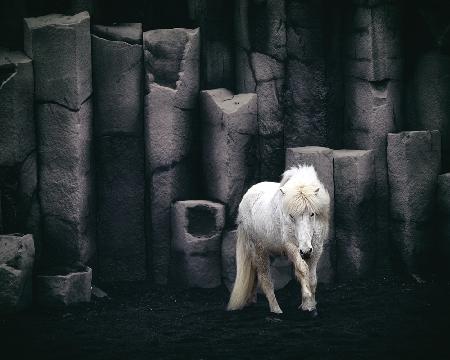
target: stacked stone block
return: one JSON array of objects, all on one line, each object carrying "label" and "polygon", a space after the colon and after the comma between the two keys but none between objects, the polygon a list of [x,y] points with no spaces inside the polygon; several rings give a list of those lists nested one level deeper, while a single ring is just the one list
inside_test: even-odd
[{"label": "stacked stone block", "polygon": [[0,235],[0,313],[12,313],[23,309],[31,305],[32,299],[32,276],[35,253],[34,243],[32,235]]},{"label": "stacked stone block", "polygon": [[374,271],[376,247],[376,204],[375,200],[376,194],[375,165],[373,150],[335,150],[333,154],[334,158],[334,190],[336,258],[337,262],[336,273],[338,281],[347,281],[367,277]]},{"label": "stacked stone block", "polygon": [[36,146],[33,98],[34,94],[33,67],[31,59],[27,57],[23,53],[0,48],[0,182],[0,233],[34,233],[37,239],[39,230],[39,205],[37,195],[37,177]]},{"label": "stacked stone block", "polygon": [[171,274],[175,283],[182,287],[189,287],[212,288],[220,286],[221,282],[221,248],[222,232],[225,222],[225,210],[223,205],[208,201],[198,200],[190,200],[186,201],[179,201],[174,204],[172,210],[172,247],[173,253]]},{"label": "stacked stone block", "polygon": [[388,135],[388,145],[387,152],[390,192],[390,207],[391,223],[390,229],[392,241],[407,272],[414,275],[420,275],[427,271],[430,260],[432,241],[432,227],[435,210],[435,195],[438,175],[441,167],[441,143],[439,131],[413,131]]},{"label": "stacked stone block", "polygon": [[235,21],[236,51],[236,88],[238,93],[257,93],[258,106],[259,160],[259,175],[261,180],[278,181],[283,169],[284,158],[282,96],[284,83],[284,62],[286,58],[286,47],[285,10],[284,1],[268,0],[263,2],[254,0],[237,0],[236,5]]},{"label": "stacked stone block", "polygon": [[36,102],[39,161],[39,197],[41,205],[43,232],[43,254],[48,266],[58,265],[71,266],[76,263],[85,263],[90,260],[94,251],[92,178],[93,172],[91,161],[92,129],[92,102],[90,18],[86,11],[73,16],[53,15],[25,19],[25,50],[28,56],[32,58],[35,78],[35,98]]},{"label": "stacked stone block", "polygon": [[442,145],[442,164],[444,172],[450,170],[450,102],[448,94],[450,94],[450,56],[435,52],[432,52],[421,55],[417,62],[412,82],[409,87],[408,106],[408,128],[412,130],[439,130],[441,135]]},{"label": "stacked stone block", "polygon": [[257,99],[255,94],[242,94],[236,95],[225,89],[201,91],[203,164],[206,194],[211,199],[226,204],[227,224],[233,226],[236,218],[239,204],[243,196],[250,186],[256,182],[257,122]]},{"label": "stacked stone block", "polygon": [[386,258],[381,255],[388,251],[388,206],[389,192],[387,180],[386,153],[386,137],[389,132],[394,132],[400,129],[402,120],[401,99],[402,60],[401,47],[400,11],[397,3],[388,0],[366,1],[353,1],[346,42],[345,81],[345,110],[343,144],[345,148],[366,150],[371,149],[375,150],[376,173],[377,183],[377,209],[378,247],[380,266],[385,268]]},{"label": "stacked stone block", "polygon": [[93,73],[93,84],[95,96],[95,131],[97,202],[97,232],[98,276],[104,281],[144,280],[146,276],[145,209],[145,192],[143,118],[144,81],[143,76],[142,24],[124,24],[112,26],[94,26],[92,38]]},{"label": "stacked stone block", "polygon": [[330,197],[330,212],[329,233],[328,238],[324,240],[323,251],[317,267],[317,276],[319,282],[328,283],[334,281],[335,277],[336,260],[335,255],[334,220],[334,190],[333,167],[333,151],[327,148],[310,146],[308,147],[290,148],[286,149],[286,170],[294,166],[303,165],[310,165],[314,166],[319,179],[323,184],[328,192]]},{"label": "stacked stone block", "polygon": [[58,307],[81,303],[90,301],[91,295],[92,269],[88,267],[67,274],[49,275],[37,275],[37,302],[40,306],[51,307]]},{"label": "stacked stone block", "polygon": [[145,32],[143,36],[146,87],[145,92],[144,132],[146,157],[146,191],[150,198],[150,232],[151,272],[156,283],[163,284],[167,283],[169,266],[171,233],[170,224],[170,205],[176,200],[189,199],[192,194],[192,182],[195,181],[192,172],[190,157],[192,153],[193,133],[195,122],[195,110],[198,97],[199,85],[200,39],[199,29],[192,30],[184,29],[165,29]]}]

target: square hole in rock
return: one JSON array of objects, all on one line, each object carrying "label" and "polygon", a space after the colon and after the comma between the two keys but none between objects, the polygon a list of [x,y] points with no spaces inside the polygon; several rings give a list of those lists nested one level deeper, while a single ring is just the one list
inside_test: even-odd
[{"label": "square hole in rock", "polygon": [[205,206],[196,206],[188,209],[188,232],[194,236],[199,237],[207,237],[213,235],[216,231],[216,223],[215,219],[217,210],[211,207]]}]

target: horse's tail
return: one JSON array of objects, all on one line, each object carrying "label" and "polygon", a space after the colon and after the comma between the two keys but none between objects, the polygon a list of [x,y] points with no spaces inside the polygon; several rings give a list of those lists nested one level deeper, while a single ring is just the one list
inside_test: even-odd
[{"label": "horse's tail", "polygon": [[252,264],[249,246],[250,244],[248,236],[240,224],[237,231],[236,256],[236,277],[235,281],[228,305],[227,310],[235,310],[242,309],[247,303],[252,293],[255,281],[255,270]]}]

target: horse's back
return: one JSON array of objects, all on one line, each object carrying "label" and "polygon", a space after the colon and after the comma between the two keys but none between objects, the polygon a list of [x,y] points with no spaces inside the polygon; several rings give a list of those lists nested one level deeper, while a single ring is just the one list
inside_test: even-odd
[{"label": "horse's back", "polygon": [[279,189],[279,183],[271,182],[261,182],[252,186],[245,194],[239,206],[239,222],[244,224],[248,229],[248,227],[264,229],[273,218],[272,213],[273,210],[270,203]]}]

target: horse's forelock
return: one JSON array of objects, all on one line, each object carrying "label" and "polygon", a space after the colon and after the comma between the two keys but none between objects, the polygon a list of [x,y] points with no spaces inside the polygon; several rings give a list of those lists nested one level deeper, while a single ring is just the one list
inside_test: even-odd
[{"label": "horse's forelock", "polygon": [[294,216],[298,216],[304,213],[315,213],[319,215],[327,215],[329,208],[329,196],[323,185],[319,180],[313,167],[298,167],[295,174],[290,175],[289,183],[287,183],[282,187],[285,194],[283,198],[284,207],[288,213]]}]

